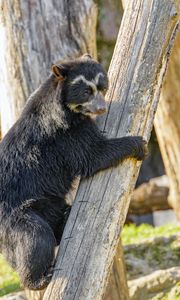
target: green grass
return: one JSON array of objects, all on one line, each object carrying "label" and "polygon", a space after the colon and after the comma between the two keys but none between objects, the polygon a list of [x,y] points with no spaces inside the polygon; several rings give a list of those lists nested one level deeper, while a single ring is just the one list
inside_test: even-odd
[{"label": "green grass", "polygon": [[0,256],[0,297],[2,297],[4,295],[19,289],[20,287],[19,277],[18,277],[17,273],[13,271],[11,267],[7,264],[3,256],[1,254]]},{"label": "green grass", "polygon": [[[129,225],[125,225],[122,231],[121,238],[122,236],[122,242],[124,246],[124,256],[127,261],[126,267],[128,271],[128,279],[138,278],[140,276],[148,275],[152,271],[160,269],[169,268],[174,266],[178,266],[180,262],[180,247],[178,239],[175,239],[174,235],[180,234],[180,225],[170,224],[165,225],[160,227],[153,227],[147,224],[143,224],[137,227],[133,224]],[[167,300],[171,299],[176,300],[180,300],[180,288],[179,290],[180,282],[176,288],[172,296],[171,292],[167,292],[167,294],[161,293],[150,299],[153,300]],[[129,258],[133,259],[133,257],[144,261],[145,268],[135,271],[132,265],[128,263]],[[169,237],[169,239],[164,239],[164,242],[157,239],[155,244],[153,241],[149,241],[149,248],[147,242],[142,243],[143,241],[153,237]],[[135,245],[140,244],[137,246]],[[147,272],[147,274],[144,273]]]},{"label": "green grass", "polygon": [[153,227],[147,224],[143,224],[139,226],[136,227],[134,224],[129,224],[131,225],[125,225],[122,231],[121,235],[122,239],[122,243],[125,245],[136,243],[140,243],[143,239],[145,239],[153,237],[158,237],[163,236],[168,237],[175,234],[180,233],[180,225],[171,224],[167,224],[159,227]]}]

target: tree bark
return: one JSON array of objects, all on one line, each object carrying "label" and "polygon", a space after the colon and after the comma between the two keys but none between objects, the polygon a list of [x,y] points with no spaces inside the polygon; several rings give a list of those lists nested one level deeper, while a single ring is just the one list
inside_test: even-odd
[{"label": "tree bark", "polygon": [[127,282],[126,273],[126,269],[124,259],[123,249],[122,244],[120,238],[118,245],[114,261],[107,288],[103,300],[129,300],[129,292]]},{"label": "tree bark", "polygon": [[155,127],[161,152],[166,170],[169,180],[170,188],[169,201],[174,209],[178,220],[180,220],[180,157],[180,96],[179,92],[180,80],[180,31],[178,31],[168,67],[167,73],[165,79],[162,90],[159,104],[155,119]]},{"label": "tree bark", "polygon": [[171,207],[168,201],[169,188],[168,177],[165,175],[163,176],[151,179],[148,183],[144,183],[134,190],[134,191],[131,198],[130,206],[128,212],[128,214],[142,215],[143,214],[151,213],[154,211],[171,209]]},{"label": "tree bark", "polygon": [[87,52],[96,57],[96,24],[97,10],[96,6],[92,0],[81,0],[71,1],[70,5],[68,0],[60,1],[47,1],[35,0],[37,1],[16,0],[8,1],[4,0],[0,0],[0,34],[1,38],[0,49],[0,85],[1,95],[0,99],[1,119],[1,130],[3,136],[16,120],[20,113],[28,96],[40,85],[50,72],[51,64],[57,60],[75,57]]},{"label": "tree bark", "polygon": [[[140,164],[130,158],[117,168],[101,172],[89,179],[81,182],[61,242],[56,267],[59,271],[54,272],[53,278],[44,295],[44,299],[61,299],[96,300],[101,299],[105,291],[110,270],[118,243],[120,231],[123,225],[128,208],[130,196],[137,178]],[[159,0],[145,1],[141,0],[130,1],[124,14],[111,65],[109,70],[110,86],[107,98],[109,109],[107,117],[101,120],[101,128],[107,132],[110,137],[118,137],[131,134],[142,135],[147,139],[149,138],[158,101],[163,77],[165,72],[170,51],[172,46],[179,17],[179,7],[176,1],[164,0],[163,5],[159,5]]]}]

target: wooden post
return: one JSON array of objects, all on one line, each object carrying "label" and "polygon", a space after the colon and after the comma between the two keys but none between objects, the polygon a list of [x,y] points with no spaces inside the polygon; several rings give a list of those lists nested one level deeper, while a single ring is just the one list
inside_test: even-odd
[{"label": "wooden post", "polygon": [[[129,205],[130,196],[137,178],[140,164],[130,158],[117,168],[110,169],[105,172],[101,172],[88,180],[82,181],[79,188],[62,239],[56,265],[56,270],[51,281],[45,293],[44,299],[83,300],[96,300],[101,299],[106,289],[107,281],[119,240],[120,230],[123,225]],[[109,72],[110,86],[107,98],[109,109],[107,116],[101,122],[101,127],[110,137],[119,137],[123,135],[143,135],[147,140],[149,138],[159,97],[160,89],[165,72],[169,55],[174,39],[179,17],[179,6],[175,0],[164,0],[162,5],[156,0],[147,1],[139,0],[129,1],[124,14]]]},{"label": "wooden post", "polygon": [[170,189],[170,193],[168,199],[170,204],[174,209],[178,220],[180,220],[180,154],[180,97],[179,93],[180,79],[180,31],[178,31],[177,35],[170,59],[166,75],[162,89],[159,103],[155,119],[155,128],[157,135],[160,148],[167,174],[169,179]]},{"label": "wooden post", "polygon": [[127,282],[126,273],[126,269],[124,260],[124,256],[122,244],[121,239],[119,239],[119,241],[112,268],[109,279],[107,287],[103,300],[129,300],[129,292]]}]

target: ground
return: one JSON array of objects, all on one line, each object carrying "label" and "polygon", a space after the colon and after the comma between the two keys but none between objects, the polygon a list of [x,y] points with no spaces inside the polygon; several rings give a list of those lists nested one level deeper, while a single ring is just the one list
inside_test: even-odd
[{"label": "ground", "polygon": [[[124,248],[125,259],[128,272],[128,280],[136,280],[139,276],[143,276],[151,273],[152,271],[160,269],[164,269],[164,261],[167,268],[177,267],[180,263],[180,246],[177,242],[177,237],[180,232],[180,224],[179,226],[172,224],[154,228],[148,225],[143,224],[137,227],[133,225],[126,225],[123,230],[122,235],[122,240]],[[11,292],[16,291],[20,289],[20,285],[18,276],[7,264],[4,259],[2,255],[0,255],[0,297]],[[154,298],[148,298],[155,300],[169,300],[168,295],[169,291],[164,294],[161,293]],[[173,300],[180,300],[179,288],[178,283],[173,292],[174,293]],[[132,263],[140,261],[140,267],[135,268],[134,265],[132,267]],[[144,250],[148,242],[148,251]],[[154,240],[156,241],[154,244]]]},{"label": "ground", "polygon": [[142,225],[136,228],[134,225],[126,226],[123,231],[122,236],[124,250],[124,254],[127,272],[127,276],[130,295],[130,300],[180,300],[180,225],[176,226],[172,224],[154,228],[148,225]]}]

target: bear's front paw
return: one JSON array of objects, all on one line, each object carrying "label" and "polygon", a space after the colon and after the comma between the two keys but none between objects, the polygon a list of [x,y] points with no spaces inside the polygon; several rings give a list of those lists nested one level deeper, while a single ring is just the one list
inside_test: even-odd
[{"label": "bear's front paw", "polygon": [[134,152],[133,157],[137,159],[138,160],[143,160],[147,157],[148,153],[148,150],[147,141],[146,141],[140,136],[138,136],[133,138],[134,146]]}]

